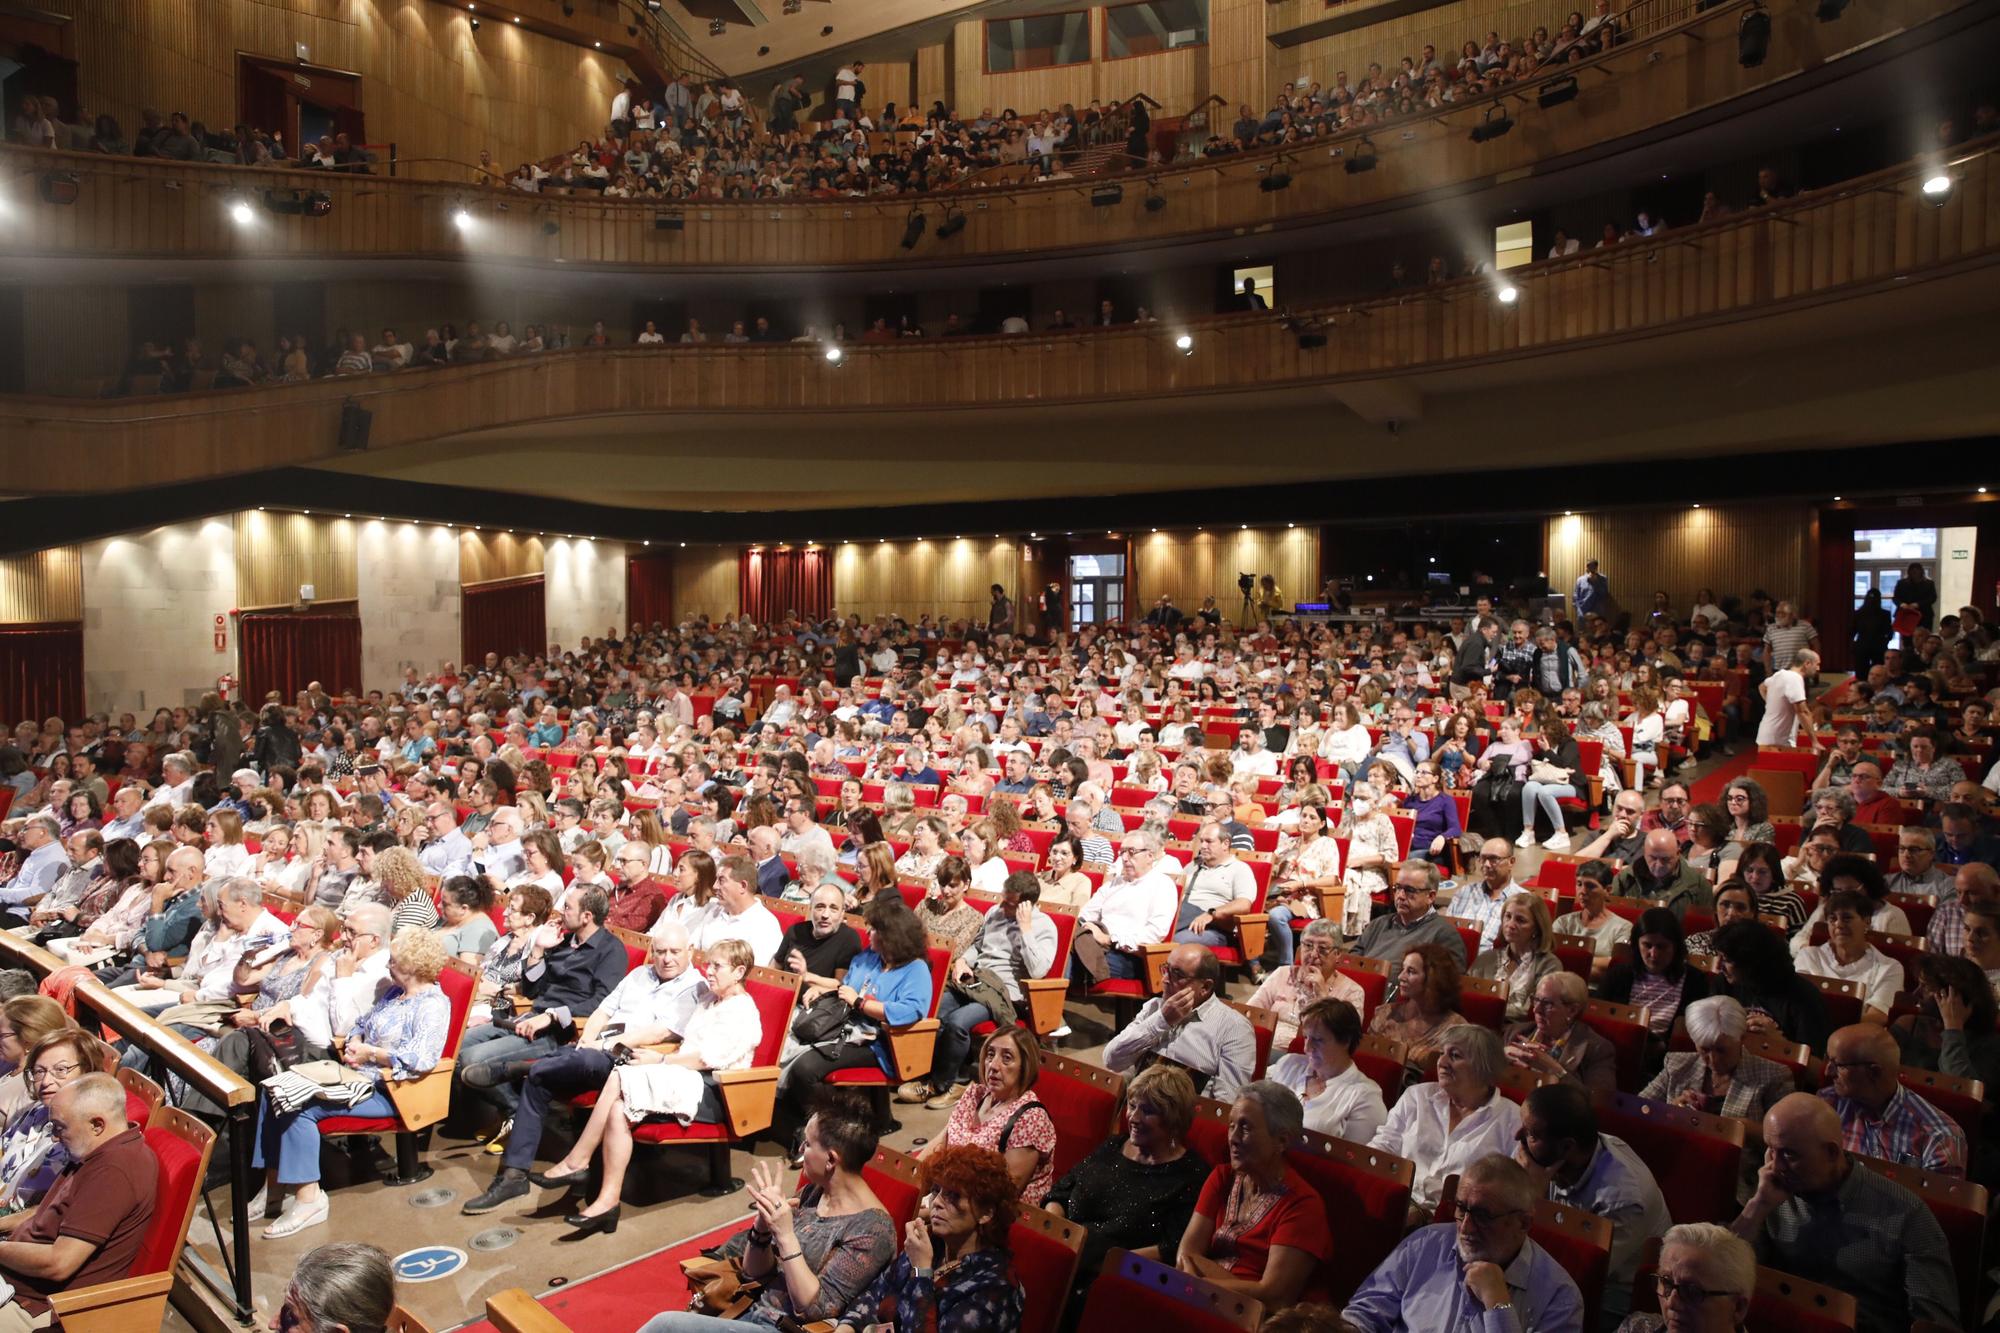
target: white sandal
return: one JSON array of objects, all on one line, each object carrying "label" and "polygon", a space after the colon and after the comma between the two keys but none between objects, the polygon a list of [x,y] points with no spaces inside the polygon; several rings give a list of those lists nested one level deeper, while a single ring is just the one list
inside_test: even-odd
[{"label": "white sandal", "polygon": [[265,1229],[262,1234],[265,1239],[281,1239],[295,1234],[312,1226],[324,1224],[330,1217],[330,1199],[322,1192],[312,1203],[300,1205],[295,1196],[278,1219]]}]

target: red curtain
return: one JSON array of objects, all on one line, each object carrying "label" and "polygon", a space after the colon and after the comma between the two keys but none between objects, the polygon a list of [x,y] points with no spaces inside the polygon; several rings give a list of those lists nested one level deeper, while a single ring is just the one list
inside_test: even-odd
[{"label": "red curtain", "polygon": [[81,623],[6,625],[0,627],[0,724],[31,720],[38,723],[51,715],[74,721],[84,715],[83,632]]},{"label": "red curtain", "polygon": [[249,613],[241,615],[239,626],[241,697],[258,707],[272,690],[288,700],[314,680],[321,682],[330,692],[358,691],[362,685],[361,622],[358,614]]},{"label": "red curtain", "polygon": [[500,655],[540,653],[547,648],[545,581],[542,575],[462,587],[461,615],[462,629],[462,660],[468,670],[476,669],[488,652]]},{"label": "red curtain", "polygon": [[819,549],[753,549],[743,551],[739,557],[739,606],[743,615],[760,622],[776,622],[791,612],[808,619],[823,619],[833,607],[832,569],[826,552]]},{"label": "red curtain", "polygon": [[670,552],[646,553],[628,555],[627,568],[627,606],[626,625],[621,627],[621,636],[634,624],[650,627],[656,622],[668,626],[673,625],[672,592],[673,558]]}]

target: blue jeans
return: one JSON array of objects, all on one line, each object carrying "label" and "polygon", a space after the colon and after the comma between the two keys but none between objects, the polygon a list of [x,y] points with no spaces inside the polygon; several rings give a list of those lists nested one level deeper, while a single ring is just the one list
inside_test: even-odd
[{"label": "blue jeans", "polygon": [[941,994],[937,1014],[940,1024],[934,1047],[933,1068],[928,1078],[934,1088],[941,1091],[950,1088],[959,1078],[972,1045],[972,1029],[980,1023],[991,1020],[993,1016],[985,1005],[963,1000],[947,987]]},{"label": "blue jeans", "polygon": [[531,1039],[519,1037],[508,1024],[490,1023],[463,1033],[457,1064],[458,1086],[471,1095],[484,1098],[497,1107],[504,1116],[512,1116],[518,1108],[520,1092],[512,1083],[502,1083],[490,1088],[479,1088],[464,1083],[463,1076],[467,1069],[477,1065],[521,1059],[538,1059],[559,1049],[562,1044],[549,1035],[551,1028]]},{"label": "blue jeans", "polygon": [[1275,956],[1275,966],[1290,966],[1295,959],[1295,937],[1291,926],[1295,915],[1294,908],[1288,904],[1271,907],[1268,914],[1269,920],[1267,932],[1267,954]]},{"label": "blue jeans", "polygon": [[253,1165],[262,1169],[275,1160],[279,1185],[317,1183],[320,1178],[320,1121],[332,1117],[393,1118],[396,1114],[394,1105],[378,1085],[378,1089],[352,1108],[325,1102],[315,1102],[295,1113],[275,1114],[267,1097],[261,1100],[258,1133],[253,1149]]},{"label": "blue jeans", "polygon": [[1175,943],[1194,943],[1212,948],[1233,943],[1234,937],[1230,934],[1214,929],[1212,922],[1210,928],[1198,931],[1192,929],[1191,924],[1203,911],[1199,908],[1185,901],[1179,906],[1175,932],[1172,938]]},{"label": "blue jeans", "polygon": [[1565,832],[1565,823],[1560,809],[1557,803],[1559,799],[1576,797],[1576,788],[1568,784],[1546,784],[1532,781],[1524,783],[1521,794],[1523,826],[1531,831],[1535,825],[1535,816],[1537,805],[1546,814],[1555,832]]}]

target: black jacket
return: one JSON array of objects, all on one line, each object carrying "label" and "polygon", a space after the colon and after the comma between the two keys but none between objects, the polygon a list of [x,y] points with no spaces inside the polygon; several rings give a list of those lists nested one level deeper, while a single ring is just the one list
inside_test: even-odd
[{"label": "black jacket", "polygon": [[524,971],[520,992],[530,1000],[533,1014],[564,1008],[573,1021],[591,1015],[629,971],[629,959],[625,945],[607,929],[599,928],[581,945],[572,935],[547,952],[531,977]]}]

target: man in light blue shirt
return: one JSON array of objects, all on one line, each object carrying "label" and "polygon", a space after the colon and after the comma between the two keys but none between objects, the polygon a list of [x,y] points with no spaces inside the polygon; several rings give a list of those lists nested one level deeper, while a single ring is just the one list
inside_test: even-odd
[{"label": "man in light blue shirt", "polygon": [[1479,952],[1494,947],[1506,901],[1523,889],[1513,881],[1515,847],[1504,838],[1492,838],[1482,844],[1477,863],[1481,878],[1457,884],[1445,914],[1478,924],[1480,931]]},{"label": "man in light blue shirt", "polygon": [[1530,1174],[1511,1159],[1495,1154],[1476,1160],[1459,1180],[1456,1221],[1423,1227],[1411,1233],[1363,1283],[1343,1312],[1346,1322],[1362,1333],[1477,1329],[1484,1333],[1557,1333],[1584,1329],[1584,1304],[1577,1286],[1555,1259],[1528,1238],[1536,1193]]},{"label": "man in light blue shirt", "polygon": [[457,826],[455,808],[445,801],[434,801],[427,808],[427,825],[433,839],[419,851],[419,860],[426,872],[442,879],[454,876],[474,874],[474,848],[470,840]]},{"label": "man in light blue shirt", "polygon": [[1536,1089],[1523,1104],[1515,1158],[1534,1180],[1544,1184],[1548,1200],[1586,1211],[1612,1223],[1610,1259],[1602,1300],[1603,1326],[1612,1328],[1629,1310],[1631,1293],[1646,1240],[1664,1233],[1673,1221],[1653,1173],[1629,1145],[1617,1137],[1599,1133],[1592,1099],[1579,1083],[1565,1082]]},{"label": "man in light blue shirt", "polygon": [[47,894],[71,865],[69,854],[62,844],[59,824],[53,815],[42,813],[27,820],[17,837],[18,844],[26,854],[13,878],[0,885],[0,903],[8,907],[10,915],[26,916],[25,907]]},{"label": "man in light blue shirt", "polygon": [[1607,579],[1599,571],[1599,562],[1593,558],[1587,562],[1585,573],[1576,580],[1573,596],[1574,617],[1578,620],[1589,614],[1602,614],[1607,610],[1610,599]]},{"label": "man in light blue shirt", "polygon": [[145,833],[143,810],[145,792],[134,784],[121,787],[112,799],[113,817],[104,824],[102,834],[106,843],[121,839],[142,841]]}]

